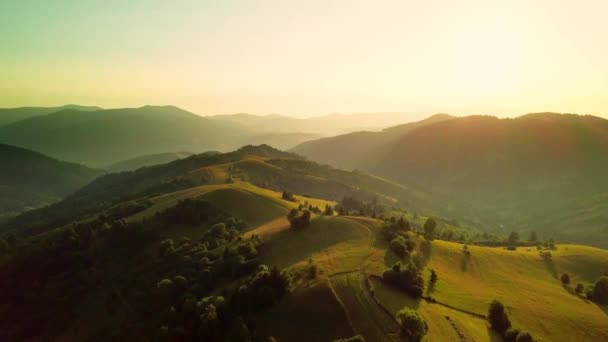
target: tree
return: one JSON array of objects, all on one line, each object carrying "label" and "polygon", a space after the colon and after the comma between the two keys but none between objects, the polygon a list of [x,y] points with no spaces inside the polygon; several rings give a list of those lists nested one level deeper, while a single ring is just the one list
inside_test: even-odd
[{"label": "tree", "polygon": [[608,305],[608,276],[601,276],[603,277],[599,278],[594,287],[592,296],[594,301],[599,304],[604,305]]},{"label": "tree", "polygon": [[519,333],[516,339],[516,342],[532,342],[534,341],[531,335],[527,332],[523,332]]},{"label": "tree", "polygon": [[505,332],[511,325],[510,321],[505,311],[504,305],[500,302],[496,300],[493,300],[490,305],[488,315],[488,319],[493,330],[497,331],[503,336]]},{"label": "tree", "polygon": [[435,270],[431,270],[430,281],[431,284],[435,284],[437,282],[438,278],[437,274],[436,274]]},{"label": "tree", "polygon": [[509,236],[507,241],[510,246],[516,246],[519,241],[520,238],[518,233],[516,232],[511,232],[511,233]]},{"label": "tree", "polygon": [[537,233],[534,231],[533,230],[530,234],[529,239],[530,242],[537,242],[538,240]]},{"label": "tree", "polygon": [[583,293],[584,289],[584,288],[583,284],[579,283],[578,283],[575,289],[575,293],[578,295],[581,295]]},{"label": "tree", "polygon": [[403,215],[396,224],[403,230],[410,230],[411,227],[409,222],[403,218]]},{"label": "tree", "polygon": [[400,326],[401,335],[408,341],[416,342],[421,341],[424,336],[428,331],[428,327],[426,323],[419,314],[415,311],[408,308],[404,308],[398,312],[396,316]]},{"label": "tree", "polygon": [[561,281],[564,286],[566,286],[570,284],[570,277],[567,273],[563,273],[561,277]]},{"label": "tree", "polygon": [[390,241],[390,247],[393,252],[399,256],[403,258],[404,257],[409,253],[406,246],[405,241],[401,235]]},{"label": "tree", "polygon": [[434,239],[435,238],[435,234],[436,222],[433,218],[428,218],[424,225],[424,238],[430,241]]},{"label": "tree", "polygon": [[326,204],[324,212],[324,215],[331,216],[335,215],[334,214],[334,211],[332,207],[330,205]]}]

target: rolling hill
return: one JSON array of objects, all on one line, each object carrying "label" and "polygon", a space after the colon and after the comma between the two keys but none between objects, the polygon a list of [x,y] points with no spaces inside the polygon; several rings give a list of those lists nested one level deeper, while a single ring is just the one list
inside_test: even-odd
[{"label": "rolling hill", "polygon": [[[96,212],[113,203],[211,184],[223,184],[229,179],[241,179],[261,187],[278,191],[289,191],[297,194],[332,200],[340,200],[346,197],[354,197],[369,201],[375,200],[389,208],[396,205],[415,212],[442,217],[448,217],[450,205],[447,199],[360,172],[349,172],[307,161],[294,154],[277,150],[266,145],[244,147],[230,153],[195,155],[166,164],[151,166],[133,171],[114,174],[107,174],[82,188],[64,200],[47,208],[26,213],[5,223],[4,228],[24,233],[28,231],[44,231],[57,226],[69,223],[76,218],[87,213]],[[470,222],[462,219],[461,224],[467,226]]]},{"label": "rolling hill", "polygon": [[0,108],[0,126],[2,126],[25,119],[38,116],[46,115],[63,110],[67,109],[71,109],[83,111],[90,111],[101,110],[102,108],[94,106],[65,105],[64,106],[54,107],[30,107],[8,108]]},{"label": "rolling hill", "polygon": [[142,167],[151,166],[160,164],[164,164],[175,160],[185,158],[193,154],[194,153],[188,152],[169,152],[163,153],[140,156],[126,160],[121,161],[104,167],[107,171],[114,173],[116,172],[133,171]]},{"label": "rolling hill", "polygon": [[[441,120],[424,125],[407,125],[377,133],[357,133],[305,143],[291,150],[320,162],[360,169],[414,188],[419,188],[451,199],[455,205],[450,217],[457,218],[464,216],[458,205],[465,205],[475,211],[468,219],[483,222],[487,230],[504,235],[514,230],[526,233],[537,231],[547,237],[593,244],[597,246],[608,247],[608,212],[605,205],[608,194],[608,182],[604,176],[608,171],[608,120],[596,117],[550,113],[536,113],[512,119],[500,119],[489,116],[473,116]],[[392,130],[395,136],[380,143],[373,141],[380,136],[388,136]]]},{"label": "rolling hill", "polygon": [[[427,241],[413,230],[407,233],[416,244],[409,257],[400,258],[392,252],[383,232],[384,220],[360,216],[312,215],[309,227],[291,228],[285,214],[305,203],[323,208],[346,195],[366,196],[366,190],[399,207],[407,201],[390,201],[402,196],[416,199],[424,195],[374,176],[328,168],[266,146],[248,146],[230,153],[192,156],[161,165],[101,177],[58,204],[23,215],[17,222],[32,229],[13,231],[17,237],[0,256],[0,291],[10,295],[0,308],[0,337],[7,340],[36,339],[84,340],[90,338],[129,340],[163,339],[168,340],[223,340],[233,336],[263,340],[273,335],[278,341],[331,341],[360,334],[368,341],[399,341],[399,326],[394,314],[404,306],[416,310],[429,325],[425,341],[501,341],[500,337],[488,327],[486,316],[490,300],[498,299],[505,304],[514,327],[530,332],[539,341],[576,340],[582,337],[600,341],[607,339],[608,310],[573,293],[572,286],[578,282],[588,287],[607,270],[608,251],[586,246],[558,244],[549,259],[542,257],[535,247],[520,247],[515,250],[468,245],[442,240]],[[425,290],[425,298],[413,298],[382,280],[383,273],[396,262],[421,264],[426,285],[431,269],[437,272],[439,281]],[[289,275],[289,293],[279,295],[273,283],[263,283],[278,274]],[[558,277],[568,272],[573,284],[564,287]],[[284,200],[281,190],[296,192],[294,200]],[[34,229],[44,220],[46,229]]]},{"label": "rolling hill", "polygon": [[96,170],[72,163],[62,162],[46,156],[39,153],[8,145],[0,144],[0,203],[0,217],[15,215],[23,211],[36,208],[56,202],[70,194],[102,174],[102,170]]},{"label": "rolling hill", "polygon": [[400,138],[413,129],[427,125],[452,119],[453,117],[446,114],[437,114],[421,121],[409,123],[387,128],[379,132],[365,131],[356,132],[305,142],[291,149],[291,151],[307,157],[317,162],[329,164],[344,169],[368,169],[380,161],[383,157],[385,151]]}]

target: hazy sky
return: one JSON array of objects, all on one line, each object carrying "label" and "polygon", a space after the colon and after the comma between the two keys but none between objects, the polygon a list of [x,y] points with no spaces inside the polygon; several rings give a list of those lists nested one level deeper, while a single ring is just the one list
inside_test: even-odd
[{"label": "hazy sky", "polygon": [[0,107],[74,103],[107,107],[127,107],[148,104],[173,104],[200,114],[249,113],[280,113],[305,116],[333,112],[380,112],[387,111],[514,114],[539,111],[577,112],[608,116],[608,0],[404,1],[253,1],[182,1],[0,0]]}]

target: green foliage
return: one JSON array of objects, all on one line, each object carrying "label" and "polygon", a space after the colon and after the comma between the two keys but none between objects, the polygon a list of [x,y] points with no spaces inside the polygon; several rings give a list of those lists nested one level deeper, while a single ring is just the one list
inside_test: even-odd
[{"label": "green foliage", "polygon": [[293,202],[297,202],[297,200],[292,192],[283,191],[282,194],[282,199]]},{"label": "green foliage", "polygon": [[435,284],[437,282],[438,278],[438,277],[434,269],[432,269],[431,272],[430,278],[430,282],[431,284]]},{"label": "green foliage", "polygon": [[517,246],[518,243],[520,238],[518,233],[516,232],[511,232],[507,240],[509,246]]},{"label": "green foliage", "polygon": [[534,340],[529,332],[522,332],[517,336],[516,341],[517,342],[533,342]]},{"label": "green foliage", "polygon": [[493,330],[499,332],[502,336],[511,325],[511,323],[508,317],[503,304],[497,300],[493,300],[490,305],[488,313],[488,320]]},{"label": "green foliage", "polygon": [[593,300],[599,304],[604,305],[608,305],[608,276],[603,276],[598,279],[593,288],[593,292],[592,296]]},{"label": "green foliage", "polygon": [[310,224],[311,216],[311,212],[307,209],[300,211],[296,209],[293,209],[288,213],[287,218],[290,223],[291,228],[298,229],[302,229],[308,227]]},{"label": "green foliage", "polygon": [[584,291],[585,290],[583,284],[579,283],[578,283],[575,289],[575,293],[578,295],[581,295]]},{"label": "green foliage", "polygon": [[394,267],[390,270],[384,271],[382,278],[387,283],[398,288],[408,294],[416,298],[418,298],[422,296],[424,289],[424,280],[418,268],[410,264],[407,268],[403,269],[400,265]]},{"label": "green foliage", "polygon": [[435,220],[432,218],[428,218],[424,225],[424,236],[426,240],[431,241],[435,238],[435,229],[437,225]]},{"label": "green foliage", "polygon": [[566,286],[570,284],[570,276],[566,273],[565,273],[561,275],[560,279],[563,285]]},{"label": "green foliage", "polygon": [[415,311],[408,308],[404,308],[397,313],[396,317],[399,322],[400,326],[400,332],[403,337],[408,341],[416,342],[421,341],[424,336],[428,332],[428,327],[426,323],[419,314]]}]

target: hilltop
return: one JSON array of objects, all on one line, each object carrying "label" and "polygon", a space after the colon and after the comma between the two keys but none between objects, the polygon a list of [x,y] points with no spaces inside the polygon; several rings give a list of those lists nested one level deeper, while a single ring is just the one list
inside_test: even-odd
[{"label": "hilltop", "polygon": [[35,152],[8,145],[0,144],[0,192],[0,217],[15,215],[23,211],[41,207],[56,202],[70,194],[102,174],[101,170],[92,169],[76,164],[63,162]]}]

